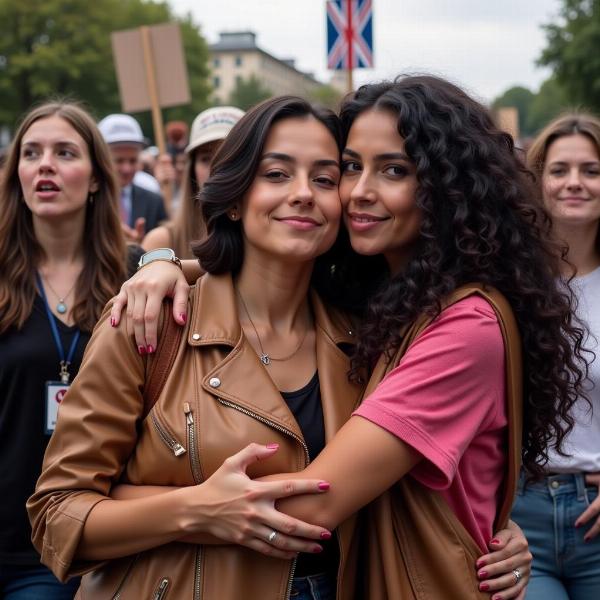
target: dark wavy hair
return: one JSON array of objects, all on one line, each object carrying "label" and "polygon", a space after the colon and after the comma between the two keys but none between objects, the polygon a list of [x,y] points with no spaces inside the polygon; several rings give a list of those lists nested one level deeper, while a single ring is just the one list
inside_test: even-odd
[{"label": "dark wavy hair", "polygon": [[388,277],[370,300],[350,374],[356,378],[368,370],[381,353],[391,354],[401,343],[403,327],[423,313],[439,314],[442,299],[462,284],[478,282],[497,288],[510,302],[522,335],[524,363],[524,398],[523,465],[532,476],[539,476],[548,457],[547,450],[552,443],[560,453],[565,434],[574,426],[570,411],[579,393],[585,373],[580,365],[583,332],[572,320],[572,295],[558,286],[560,249],[551,237],[550,223],[536,192],[533,178],[516,153],[512,138],[495,125],[488,110],[453,84],[432,76],[405,76],[394,81],[362,86],[341,108],[341,120],[346,136],[357,116],[368,110],[388,111],[397,117],[397,129],[404,142],[406,153],[415,165],[418,184],[416,202],[422,213],[419,237],[412,257],[402,272]]},{"label": "dark wavy hair", "polygon": [[338,117],[330,110],[318,107],[299,97],[281,96],[263,101],[245,114],[232,129],[214,156],[209,177],[199,194],[207,235],[203,240],[193,244],[192,249],[204,270],[214,274],[239,271],[244,260],[244,249],[241,222],[229,219],[228,212],[235,206],[240,205],[253,182],[261,160],[264,146],[272,126],[282,119],[312,117],[328,128],[341,153],[342,145],[342,132]]}]

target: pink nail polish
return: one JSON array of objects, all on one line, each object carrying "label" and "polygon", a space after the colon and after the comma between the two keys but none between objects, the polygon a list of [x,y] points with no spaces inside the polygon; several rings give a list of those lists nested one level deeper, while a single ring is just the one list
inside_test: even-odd
[{"label": "pink nail polish", "polygon": [[330,532],[324,531],[320,533],[320,536],[321,538],[326,540],[331,539],[332,535]]},{"label": "pink nail polish", "polygon": [[277,449],[279,448],[279,444],[277,443],[271,443],[266,445],[266,448],[271,449]]},{"label": "pink nail polish", "polygon": [[110,323],[112,327],[115,327],[115,318],[113,317],[110,318]]},{"label": "pink nail polish", "polygon": [[180,313],[180,317],[181,321],[185,324],[187,323],[187,317],[186,313]]},{"label": "pink nail polish", "polygon": [[152,345],[148,345],[147,348],[147,353],[150,354],[154,353],[154,347]]},{"label": "pink nail polish", "polygon": [[314,546],[312,552],[315,553],[321,553],[323,550],[324,549],[320,546]]},{"label": "pink nail polish", "polygon": [[483,561],[477,561],[476,566],[477,569],[479,569],[484,566],[485,566],[485,562]]},{"label": "pink nail polish", "polygon": [[323,491],[330,489],[330,484],[327,482],[323,482],[325,481],[318,483],[318,488]]},{"label": "pink nail polish", "polygon": [[142,355],[142,356],[146,354],[146,350],[144,346],[139,346],[138,349],[139,354]]},{"label": "pink nail polish", "polygon": [[484,579],[488,577],[488,572],[483,570],[478,572],[478,576],[482,579]]},{"label": "pink nail polish", "polygon": [[485,583],[481,583],[479,586],[479,589],[484,592],[489,590],[489,585]]},{"label": "pink nail polish", "polygon": [[498,595],[492,598],[492,600],[503,600],[503,597]]},{"label": "pink nail polish", "polygon": [[[494,538],[495,539],[492,539],[490,543],[493,544],[497,545],[501,543],[500,542],[498,539]],[[503,599],[499,599],[497,600],[501,600]]]}]

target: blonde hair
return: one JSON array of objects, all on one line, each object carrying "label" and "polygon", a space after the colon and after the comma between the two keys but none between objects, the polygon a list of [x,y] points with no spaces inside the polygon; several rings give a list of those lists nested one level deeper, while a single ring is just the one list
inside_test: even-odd
[{"label": "blonde hair", "polygon": [[46,103],[35,108],[25,115],[15,135],[7,157],[4,174],[0,182],[0,204],[3,208],[4,216],[0,224],[0,335],[12,326],[21,328],[31,313],[36,295],[35,273],[44,257],[44,252],[35,236],[31,212],[24,201],[18,171],[23,136],[36,121],[54,116],[62,118],[72,126],[86,143],[98,189],[86,207],[84,239],[84,266],[77,281],[72,315],[76,325],[85,332],[92,330],[106,302],[116,293],[126,274],[125,267],[126,243],[121,229],[118,208],[118,189],[114,174],[109,150],[91,116],[76,103],[59,101]]}]

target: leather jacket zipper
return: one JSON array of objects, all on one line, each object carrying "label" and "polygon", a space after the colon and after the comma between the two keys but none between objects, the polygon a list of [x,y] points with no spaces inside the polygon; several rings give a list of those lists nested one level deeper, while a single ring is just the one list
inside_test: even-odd
[{"label": "leather jacket zipper", "polygon": [[202,558],[202,546],[197,546],[195,561],[194,589],[194,600],[201,600],[201,592]]},{"label": "leather jacket zipper", "polygon": [[129,577],[134,566],[138,559],[139,555],[138,553],[133,559],[130,563],[125,572],[121,580],[115,593],[112,598],[112,600],[118,600],[121,598],[122,592],[126,582]]},{"label": "leather jacket zipper", "polygon": [[200,484],[204,480],[202,472],[197,449],[196,438],[193,415],[190,405],[186,402],[184,405],[184,411],[186,418],[187,432],[187,436],[191,469],[195,483]]},{"label": "leather jacket zipper", "polygon": [[159,435],[165,444],[166,444],[176,457],[178,457],[186,453],[186,450],[177,440],[158,420],[158,419],[153,411],[151,414],[152,421]]},{"label": "leather jacket zipper", "polygon": [[[224,405],[239,411],[293,438],[301,444],[304,450],[305,460],[305,467],[310,461],[308,448],[303,439],[292,431],[249,410],[236,404],[218,397],[217,400]],[[292,561],[288,578],[288,584],[286,590],[285,600],[289,599],[291,594],[294,575],[296,568],[297,560],[295,557]]]},{"label": "leather jacket zipper", "polygon": [[162,600],[166,597],[166,593],[169,586],[169,579],[165,577],[166,578],[162,578],[157,588],[154,593],[152,600]]}]

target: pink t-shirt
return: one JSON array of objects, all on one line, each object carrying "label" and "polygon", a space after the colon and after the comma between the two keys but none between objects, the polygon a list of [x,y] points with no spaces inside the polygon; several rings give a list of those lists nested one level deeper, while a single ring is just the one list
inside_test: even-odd
[{"label": "pink t-shirt", "polygon": [[430,489],[439,491],[465,527],[484,552],[491,537],[506,465],[506,439],[505,364],[503,339],[495,313],[489,303],[479,296],[470,296],[446,309],[431,323],[413,343],[396,368],[390,372],[354,413],[369,420],[397,436],[420,453],[424,458],[409,474]]}]

